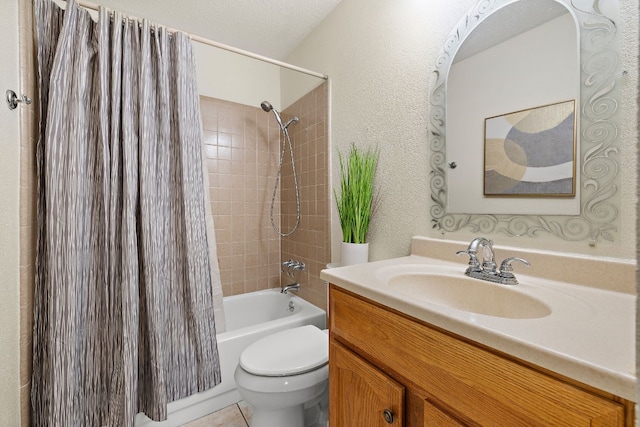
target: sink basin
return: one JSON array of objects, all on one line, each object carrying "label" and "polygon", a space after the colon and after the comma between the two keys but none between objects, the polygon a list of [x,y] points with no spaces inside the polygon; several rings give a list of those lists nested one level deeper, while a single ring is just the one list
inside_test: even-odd
[{"label": "sink basin", "polygon": [[400,294],[434,304],[445,306],[458,310],[496,317],[518,319],[532,319],[545,317],[551,314],[551,309],[543,302],[536,298],[516,290],[517,286],[510,286],[498,284],[471,278],[461,275],[451,275],[439,273],[410,273],[406,274],[396,274],[388,278],[388,286]]}]

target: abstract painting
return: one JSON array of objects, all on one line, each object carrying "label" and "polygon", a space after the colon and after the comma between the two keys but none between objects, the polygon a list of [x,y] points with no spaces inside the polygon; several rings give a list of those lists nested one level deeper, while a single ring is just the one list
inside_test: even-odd
[{"label": "abstract painting", "polygon": [[484,196],[517,197],[575,197],[576,177],[576,130],[575,99],[492,117],[485,119],[484,190]]}]

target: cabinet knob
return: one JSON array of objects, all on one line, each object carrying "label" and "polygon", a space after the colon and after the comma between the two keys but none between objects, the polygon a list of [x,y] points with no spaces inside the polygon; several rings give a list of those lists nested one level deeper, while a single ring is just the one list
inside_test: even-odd
[{"label": "cabinet knob", "polygon": [[393,412],[387,409],[383,411],[383,416],[385,420],[388,424],[392,424],[394,420],[394,416]]}]

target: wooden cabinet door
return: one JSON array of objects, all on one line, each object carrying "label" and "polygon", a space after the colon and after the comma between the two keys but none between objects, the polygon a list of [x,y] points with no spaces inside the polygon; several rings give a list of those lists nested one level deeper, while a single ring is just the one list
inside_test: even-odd
[{"label": "wooden cabinet door", "polygon": [[464,424],[448,414],[442,411],[437,407],[428,401],[424,401],[423,415],[424,417],[424,427],[463,427]]},{"label": "wooden cabinet door", "polygon": [[355,354],[338,343],[330,341],[329,383],[330,389],[329,426],[334,427],[372,427],[403,426],[404,394],[404,387]]}]

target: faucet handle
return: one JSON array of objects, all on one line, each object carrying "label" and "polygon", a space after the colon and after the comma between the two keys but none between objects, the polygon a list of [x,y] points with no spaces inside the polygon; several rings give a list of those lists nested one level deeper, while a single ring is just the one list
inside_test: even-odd
[{"label": "faucet handle", "polygon": [[295,262],[292,258],[281,263],[281,271],[282,273],[286,273],[289,277],[293,277],[292,272],[292,268],[295,264]]},{"label": "faucet handle", "polygon": [[480,264],[476,255],[475,251],[471,251],[469,249],[465,250],[461,250],[456,252],[456,255],[460,255],[465,254],[469,256],[469,264],[468,262],[469,267],[467,268],[467,272],[477,272],[482,271]]},{"label": "faucet handle", "polygon": [[296,270],[300,271],[304,271],[306,267],[305,262],[295,261],[293,265],[291,267],[292,270],[296,271]]},{"label": "faucet handle", "polygon": [[515,276],[512,272],[513,268],[511,264],[514,260],[522,263],[527,266],[530,266],[530,264],[527,260],[517,257],[508,257],[502,261],[498,275],[502,279],[502,283],[510,285],[519,284]]},{"label": "faucet handle", "polygon": [[509,257],[505,259],[504,259],[501,264],[500,269],[501,272],[509,272],[513,271],[513,266],[512,268],[511,264],[513,261],[517,261],[522,263],[527,266],[531,265],[528,261],[522,258],[516,257]]},{"label": "faucet handle", "polygon": [[305,263],[292,259],[287,260],[281,263],[281,272],[286,273],[290,277],[295,277],[295,271],[304,271],[306,267]]},{"label": "faucet handle", "polygon": [[292,259],[288,259],[290,260],[283,261],[281,264],[284,272],[284,268],[289,268],[296,262]]}]

